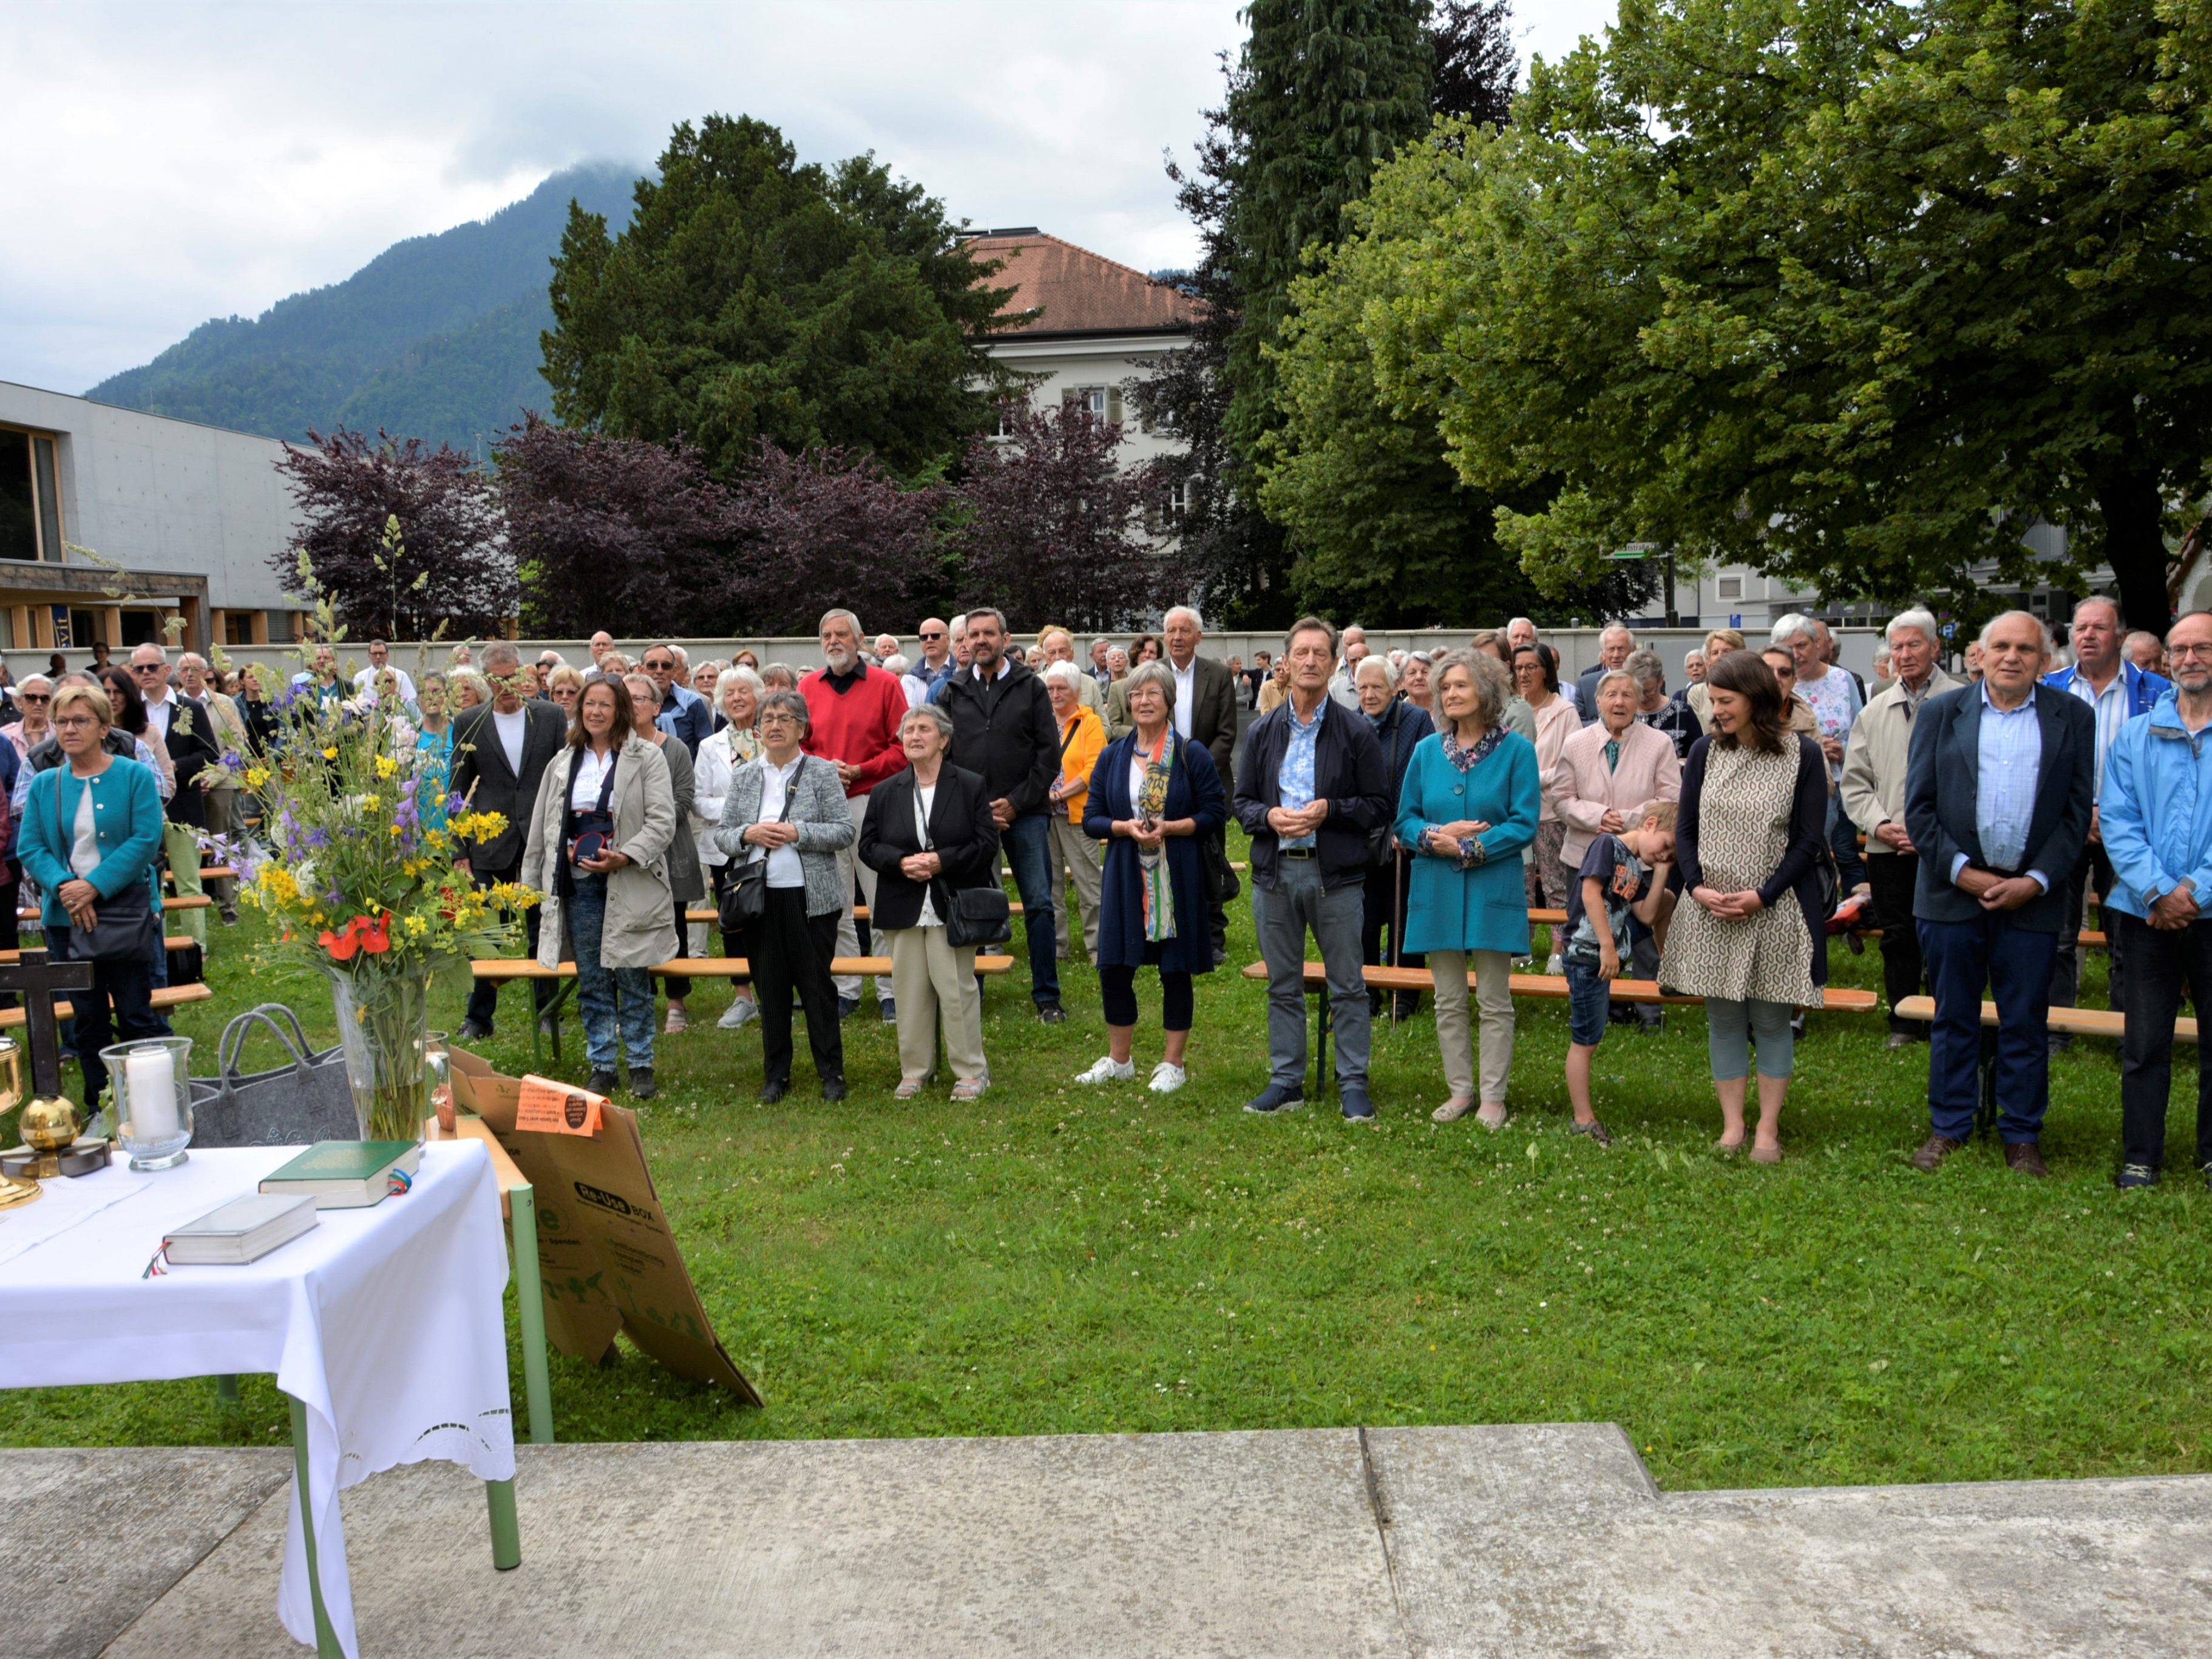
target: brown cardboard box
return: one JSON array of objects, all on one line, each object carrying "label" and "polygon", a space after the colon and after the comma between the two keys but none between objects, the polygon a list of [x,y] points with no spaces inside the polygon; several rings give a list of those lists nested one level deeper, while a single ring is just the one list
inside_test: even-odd
[{"label": "brown cardboard box", "polygon": [[521,1080],[498,1073],[477,1056],[457,1048],[450,1051],[456,1104],[481,1116],[535,1188],[540,1265],[549,1335],[563,1352],[596,1363],[605,1357],[618,1330],[678,1376],[721,1384],[756,1406],[765,1403],[720,1346],[690,1277],[653,1186],[633,1112],[612,1104],[604,1108],[600,1131],[592,1138],[514,1129]]}]

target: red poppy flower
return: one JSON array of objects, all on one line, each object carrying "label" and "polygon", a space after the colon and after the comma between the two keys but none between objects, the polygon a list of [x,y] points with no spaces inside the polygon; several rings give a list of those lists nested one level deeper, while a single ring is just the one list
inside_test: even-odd
[{"label": "red poppy flower", "polygon": [[379,915],[372,923],[363,922],[359,933],[360,948],[370,954],[382,954],[390,949],[389,928],[390,919],[388,915]]}]

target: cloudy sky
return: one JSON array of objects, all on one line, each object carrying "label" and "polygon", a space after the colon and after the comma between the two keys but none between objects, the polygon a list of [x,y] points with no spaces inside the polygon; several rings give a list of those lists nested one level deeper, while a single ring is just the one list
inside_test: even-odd
[{"label": "cloudy sky", "polygon": [[[489,3],[59,5],[0,2],[0,147],[13,156],[0,251],[0,378],[73,392],[149,358],[211,315],[254,314],[289,293],[341,279],[395,240],[483,216],[578,160],[651,161],[675,121],[716,110],[778,124],[808,160],[872,150],[977,225],[1036,224],[1144,269],[1188,263],[1194,246],[1160,170],[1164,147],[1184,153],[1219,84],[1216,56],[1241,40],[1237,0],[836,0],[711,5]],[[1519,0],[1522,52],[1554,57],[1610,20],[1613,0]]]}]

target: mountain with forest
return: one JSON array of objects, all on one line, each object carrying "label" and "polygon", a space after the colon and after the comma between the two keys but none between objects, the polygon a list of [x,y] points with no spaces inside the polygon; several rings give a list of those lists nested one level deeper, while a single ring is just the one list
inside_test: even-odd
[{"label": "mountain with forest", "polygon": [[212,319],[149,363],[108,378],[85,394],[99,401],[296,441],[339,425],[478,448],[520,418],[524,408],[546,409],[550,392],[539,374],[541,331],[552,325],[547,286],[572,199],[607,218],[611,234],[627,225],[637,168],[592,163],[553,174],[528,196],[483,220],[395,244],[343,281],[287,297],[258,317]]}]

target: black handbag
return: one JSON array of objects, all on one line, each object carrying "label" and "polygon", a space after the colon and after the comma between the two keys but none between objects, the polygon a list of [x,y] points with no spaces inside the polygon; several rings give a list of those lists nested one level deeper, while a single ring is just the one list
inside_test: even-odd
[{"label": "black handbag", "polygon": [[[769,852],[763,848],[757,856],[740,864],[717,897],[720,927],[726,933],[741,933],[757,926],[765,914]],[[787,790],[783,809],[775,822],[787,822],[798,785],[805,774],[804,757]]]},{"label": "black handbag", "polygon": [[[128,886],[116,896],[96,898],[94,904],[95,926],[88,928],[70,925],[70,958],[82,961],[139,961],[152,966],[156,952],[163,949],[163,938],[154,910],[151,888]],[[60,802],[60,780],[52,796],[56,846],[64,858],[72,841],[64,829]]]},{"label": "black handbag", "polygon": [[[1001,885],[994,881],[985,885],[952,890],[951,913],[944,918],[947,941],[957,949],[1009,942],[1012,937],[1010,902]],[[925,821],[922,824],[922,851],[934,851],[933,841]]]}]

